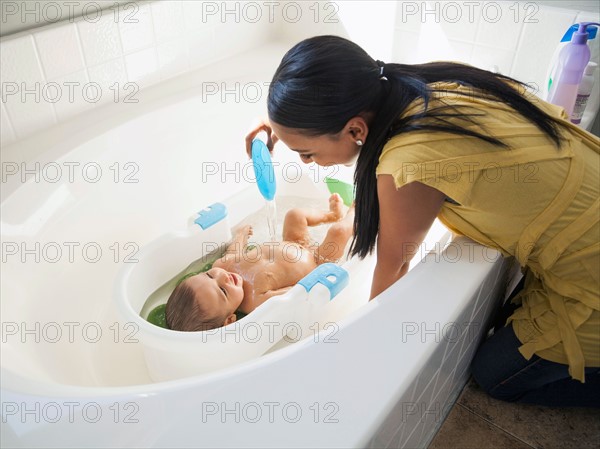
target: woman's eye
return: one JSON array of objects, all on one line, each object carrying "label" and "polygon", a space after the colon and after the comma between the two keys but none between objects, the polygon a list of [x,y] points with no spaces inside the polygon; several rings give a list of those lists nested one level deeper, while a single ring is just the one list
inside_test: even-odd
[{"label": "woman's eye", "polygon": [[300,155],[301,159],[306,160],[310,160],[312,157],[312,155],[308,154],[302,154]]},{"label": "woman's eye", "polygon": [[225,295],[226,296],[227,296],[227,292],[226,291],[222,286],[221,289]]},{"label": "woman's eye", "polygon": [[210,273],[206,272],[208,273],[206,273],[208,277],[212,279],[212,275],[211,277]]}]

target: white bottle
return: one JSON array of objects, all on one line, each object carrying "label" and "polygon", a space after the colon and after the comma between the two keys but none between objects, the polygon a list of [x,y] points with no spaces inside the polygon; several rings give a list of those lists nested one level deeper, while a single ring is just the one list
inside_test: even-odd
[{"label": "white bottle", "polygon": [[584,75],[578,89],[575,105],[571,117],[571,122],[575,124],[579,124],[582,118],[593,88],[594,80],[594,72],[597,66],[597,64],[593,62],[589,62],[585,69]]}]

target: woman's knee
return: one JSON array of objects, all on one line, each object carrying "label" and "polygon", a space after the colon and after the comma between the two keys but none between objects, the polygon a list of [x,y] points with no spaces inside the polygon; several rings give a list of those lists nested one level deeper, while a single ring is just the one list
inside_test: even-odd
[{"label": "woman's knee", "polygon": [[471,363],[471,373],[473,378],[478,385],[482,389],[487,393],[491,390],[496,380],[491,377],[489,373],[493,372],[493,367],[490,367],[487,355],[483,347],[480,347]]},{"label": "woman's knee", "polygon": [[471,365],[472,376],[477,384],[491,397],[507,401],[514,401],[519,399],[518,386],[511,379],[515,380],[513,376],[528,365],[528,361],[524,359],[518,351],[519,342],[510,325],[499,330],[481,345],[474,358]]},{"label": "woman's knee", "polygon": [[471,368],[472,377],[477,384],[486,394],[495,399],[512,402],[517,401],[519,397],[515,393],[510,386],[505,386],[502,379],[498,376],[494,376],[494,367],[487,365],[488,359],[484,356],[479,356],[479,352],[475,357],[472,363]]}]

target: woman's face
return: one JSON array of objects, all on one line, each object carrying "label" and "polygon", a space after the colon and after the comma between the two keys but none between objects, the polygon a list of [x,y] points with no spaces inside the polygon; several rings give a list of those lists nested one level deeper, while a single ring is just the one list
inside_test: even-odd
[{"label": "woman's face", "polygon": [[358,116],[351,119],[339,133],[333,135],[311,136],[304,135],[301,130],[286,127],[274,122],[270,123],[272,129],[276,136],[288,146],[293,151],[297,152],[303,162],[308,163],[314,162],[318,165],[325,166],[340,164],[348,166],[355,163],[360,151],[360,147],[356,142],[360,140],[365,143],[368,132],[368,125],[363,117]]}]

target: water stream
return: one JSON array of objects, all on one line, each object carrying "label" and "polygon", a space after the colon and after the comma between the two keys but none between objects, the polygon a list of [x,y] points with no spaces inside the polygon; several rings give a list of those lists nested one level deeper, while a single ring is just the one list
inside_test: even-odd
[{"label": "water stream", "polygon": [[267,224],[269,232],[270,241],[277,241],[277,213],[276,202],[273,200],[270,201],[266,200],[266,204],[265,213],[266,211]]}]

